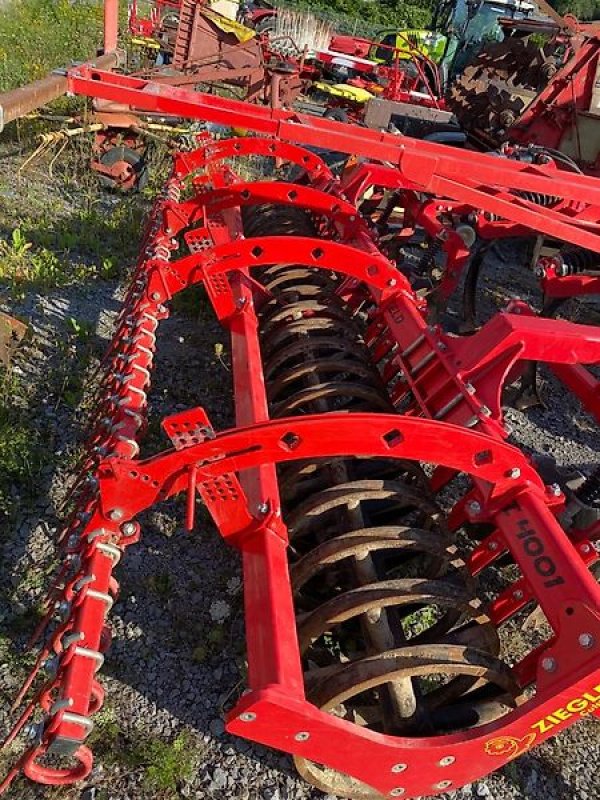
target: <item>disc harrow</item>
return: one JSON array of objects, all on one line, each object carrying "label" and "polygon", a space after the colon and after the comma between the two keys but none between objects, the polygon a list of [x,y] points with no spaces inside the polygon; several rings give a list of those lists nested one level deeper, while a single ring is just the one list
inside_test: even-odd
[{"label": "disc harrow", "polygon": [[[28,733],[23,754],[0,788],[5,790],[20,773],[42,784],[71,784],[89,775],[93,757],[85,742],[104,697],[98,674],[111,641],[107,615],[118,598],[117,563],[140,536],[139,513],[173,496],[184,496],[186,528],[194,530],[196,503],[203,502],[221,536],[242,554],[249,686],[227,715],[228,731],[292,754],[301,775],[322,790],[349,798],[412,797],[442,793],[485,775],[580,718],[600,710],[600,590],[591,569],[598,562],[599,519],[592,513],[561,522],[570,497],[506,437],[501,404],[501,390],[537,361],[546,365],[597,419],[600,383],[587,366],[600,363],[600,331],[595,327],[541,318],[519,300],[467,338],[444,331],[389,249],[390,223],[399,206],[412,219],[462,258],[465,240],[456,219],[485,212],[480,225],[501,224],[560,231],[573,246],[599,250],[589,203],[576,205],[574,183],[546,208],[532,192],[548,197],[548,167],[508,163],[513,186],[485,194],[480,184],[462,188],[469,197],[486,194],[484,207],[445,191],[441,174],[430,202],[418,185],[418,167],[404,159],[395,167],[359,162],[338,181],[318,156],[300,146],[272,138],[201,140],[195,151],[175,153],[172,173],[150,212],[140,254],[98,382],[98,408],[69,497],[70,516],[59,539],[63,563],[46,597],[47,614],[29,642],[42,644],[33,670],[14,702],[22,711],[5,744]],[[218,318],[230,334],[236,427],[216,432],[201,405],[161,420],[170,449],[140,457],[159,327],[179,291],[201,283]],[[545,616],[551,633],[515,662],[504,653],[500,635],[534,608]],[[294,168],[297,179],[247,180],[235,172],[241,159],[257,156]],[[589,263],[565,252],[555,275],[568,279]],[[364,201],[374,187],[391,195],[389,211],[368,209]],[[581,493],[578,509],[594,502],[595,490]],[[501,588],[486,578],[495,570],[502,576]]]}]

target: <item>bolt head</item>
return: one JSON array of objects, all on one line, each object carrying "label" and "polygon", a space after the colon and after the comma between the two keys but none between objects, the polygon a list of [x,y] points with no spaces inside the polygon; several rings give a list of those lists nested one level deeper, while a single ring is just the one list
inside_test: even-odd
[{"label": "bolt head", "polygon": [[449,755],[442,758],[439,762],[439,766],[445,767],[448,766],[452,765],[456,760],[457,759],[453,756]]},{"label": "bolt head", "polygon": [[116,508],[111,510],[108,514],[108,518],[112,521],[118,521],[122,519],[124,515],[123,510],[119,508]]},{"label": "bolt head", "polygon": [[519,600],[523,599],[524,593],[523,595],[523,591],[519,589],[520,590],[515,590],[513,593],[513,597],[515,600]]},{"label": "bolt head", "polygon": [[433,785],[432,789],[440,790],[448,788],[452,783],[452,781],[450,780],[443,780],[438,783]]},{"label": "bolt head", "polygon": [[121,532],[126,536],[133,536],[136,532],[136,527],[135,523],[131,522],[125,522],[121,527]]},{"label": "bolt head", "polygon": [[494,540],[493,540],[488,543],[488,549],[492,551],[493,551],[497,550],[499,546],[498,544],[499,543]]},{"label": "bolt head", "polygon": [[556,670],[557,663],[555,659],[551,657],[545,657],[541,663],[543,669],[547,672],[552,672]]},{"label": "bolt head", "polygon": [[401,787],[398,787],[391,790],[390,795],[392,797],[397,797],[401,796],[405,793],[405,789]]},{"label": "bolt head", "polygon": [[507,476],[512,479],[518,479],[521,475],[521,471],[519,468],[515,467],[513,468],[512,468],[508,471]]},{"label": "bolt head", "polygon": [[549,491],[551,495],[559,497],[562,493],[562,491],[560,485],[556,483],[554,483],[549,487]]},{"label": "bolt head", "polygon": [[245,712],[241,714],[240,713],[239,719],[243,722],[253,722],[256,718],[256,714],[253,712]]},{"label": "bolt head", "polygon": [[310,733],[303,731],[297,733],[294,737],[296,741],[300,742],[307,741],[310,737]]},{"label": "bolt head", "polygon": [[26,725],[23,729],[24,734],[27,739],[32,740],[36,739],[40,730],[40,725],[35,723],[31,723]]},{"label": "bolt head", "polygon": [[591,648],[594,644],[594,637],[589,633],[585,632],[580,635],[578,640],[581,647],[587,648]]},{"label": "bolt head", "polygon": [[160,293],[155,291],[151,293],[151,299],[154,301],[158,301],[162,298],[161,297]]},{"label": "bolt head", "polygon": [[479,502],[475,501],[471,501],[468,505],[469,510],[471,514],[476,515],[480,514],[481,512],[481,506]]},{"label": "bolt head", "polygon": [[398,763],[394,765],[393,765],[391,769],[392,773],[400,773],[406,770],[408,766],[407,764],[403,763]]},{"label": "bolt head", "polygon": [[269,509],[269,504],[266,502],[261,502],[257,507],[258,512],[262,515],[264,515],[268,513]]}]

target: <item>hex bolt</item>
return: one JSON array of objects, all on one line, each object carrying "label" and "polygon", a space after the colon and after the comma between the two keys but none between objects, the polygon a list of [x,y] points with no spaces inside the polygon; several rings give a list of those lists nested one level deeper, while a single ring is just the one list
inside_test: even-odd
[{"label": "hex bolt", "polygon": [[549,493],[554,496],[559,496],[563,493],[562,492],[560,485],[556,483],[553,483],[549,488]]},{"label": "hex bolt", "polygon": [[391,767],[391,771],[394,773],[400,773],[406,770],[408,766],[407,764],[403,763],[397,763]]},{"label": "hex bolt", "polygon": [[388,280],[387,284],[389,287],[393,287],[396,286],[397,282],[397,280],[393,278]]},{"label": "hex bolt", "polygon": [[519,600],[523,599],[524,594],[522,590],[518,589],[513,592],[513,597],[515,600]]},{"label": "hex bolt", "polygon": [[310,737],[310,733],[303,731],[297,733],[294,737],[296,741],[300,742],[307,741]]},{"label": "hex bolt", "polygon": [[253,712],[245,712],[241,714],[240,713],[239,719],[243,722],[253,722],[256,718],[256,714]]},{"label": "hex bolt", "polygon": [[474,515],[479,515],[481,512],[481,506],[479,502],[475,501],[471,501],[468,505],[469,511]]},{"label": "hex bolt", "polygon": [[49,675],[53,676],[57,674],[59,663],[59,659],[56,655],[46,659],[43,663],[43,668]]},{"label": "hex bolt", "polygon": [[475,386],[471,383],[466,383],[465,385],[465,389],[469,395],[474,395],[476,391]]},{"label": "hex bolt", "polygon": [[397,797],[401,796],[405,793],[405,789],[401,787],[398,787],[391,790],[390,795],[392,797]]},{"label": "hex bolt", "polygon": [[439,762],[439,766],[444,767],[449,766],[456,762],[456,758],[453,756],[449,755],[442,758]]},{"label": "hex bolt", "polygon": [[65,619],[68,615],[71,607],[69,602],[65,600],[56,603],[55,610],[57,614],[61,619]]},{"label": "hex bolt", "polygon": [[580,635],[578,640],[581,647],[586,648],[591,648],[594,644],[594,637],[589,633],[585,632]]},{"label": "hex bolt", "polygon": [[121,532],[126,536],[133,536],[136,532],[136,527],[135,523],[131,522],[125,522],[121,527]]},{"label": "hex bolt", "polygon": [[112,521],[118,521],[122,519],[124,515],[123,510],[119,508],[116,508],[111,510],[108,514],[108,518]]},{"label": "hex bolt", "polygon": [[499,546],[498,544],[499,543],[494,540],[493,540],[488,543],[488,549],[492,551],[493,551],[497,550]]},{"label": "hex bolt", "polygon": [[506,476],[512,479],[518,479],[521,475],[521,470],[517,467],[513,467],[515,468],[511,468],[508,472]]},{"label": "hex bolt", "polygon": [[544,670],[548,672],[552,672],[556,670],[557,664],[556,660],[551,657],[547,657],[542,660],[541,665]]},{"label": "hex bolt", "polygon": [[154,301],[159,301],[161,298],[161,296],[159,292],[152,292],[151,295],[151,299]]},{"label": "hex bolt", "polygon": [[34,723],[30,723],[23,728],[23,732],[26,738],[30,740],[36,739],[40,731],[41,725]]},{"label": "hex bolt", "polygon": [[262,502],[258,504],[257,509],[260,514],[263,515],[267,514],[269,510],[269,503],[267,502]]}]

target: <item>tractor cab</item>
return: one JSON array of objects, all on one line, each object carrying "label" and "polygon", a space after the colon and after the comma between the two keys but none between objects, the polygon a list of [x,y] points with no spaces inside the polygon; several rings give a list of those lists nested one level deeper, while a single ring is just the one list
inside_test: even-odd
[{"label": "tractor cab", "polygon": [[538,7],[527,0],[453,0],[453,2],[441,5],[434,17],[433,29],[445,31],[448,35],[448,45],[443,57],[443,62],[450,76],[456,75],[479,51],[484,46],[489,43],[504,40],[504,30],[499,20],[522,20],[534,17]]}]

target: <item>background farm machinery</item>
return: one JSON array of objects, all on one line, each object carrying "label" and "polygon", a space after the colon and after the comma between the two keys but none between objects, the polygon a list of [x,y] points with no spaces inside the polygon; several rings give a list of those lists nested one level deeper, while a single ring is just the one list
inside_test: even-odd
[{"label": "background farm machinery", "polygon": [[590,174],[597,174],[600,137],[597,88],[598,63],[600,42],[594,25],[579,26],[571,20],[541,22],[505,23],[506,36],[503,41],[486,47],[458,78],[451,88],[449,103],[462,127],[479,146],[495,148],[504,143],[533,144],[548,148]]},{"label": "background farm machinery", "polygon": [[[468,336],[451,315],[461,283],[492,241],[525,236],[552,249],[539,255],[536,276],[547,300],[598,294],[600,278],[600,187],[595,177],[576,174],[541,148],[511,147],[491,156],[173,86],[150,75],[123,75],[85,63],[60,76],[68,91],[155,118],[186,119],[254,132],[253,136],[217,140],[203,132],[190,151],[174,151],[171,173],[152,207],[111,345],[103,362],[87,444],[69,492],[69,516],[58,541],[63,560],[45,601],[46,616],[31,638],[42,649],[14,705],[23,709],[5,744],[22,737],[23,753],[1,788],[5,790],[20,773],[43,784],[70,784],[89,775],[93,757],[85,742],[104,697],[98,674],[111,641],[107,615],[118,598],[118,568],[140,536],[139,514],[177,494],[184,497],[186,527],[195,530],[197,501],[202,501],[220,533],[242,556],[248,664],[247,687],[227,714],[229,732],[293,754],[299,772],[316,787],[345,798],[434,796],[486,774],[600,707],[600,589],[596,577],[600,531],[600,475],[566,473],[536,452],[524,453],[510,437],[502,414],[505,390],[531,378],[531,365],[539,365],[597,422],[600,418],[600,327],[549,318],[515,296],[504,311],[471,322]],[[158,452],[146,443],[153,368],[160,355],[157,334],[178,293],[201,284],[218,319],[230,334],[235,427],[216,432],[200,404],[160,421],[170,449]],[[542,628],[511,661],[504,646],[532,611],[543,618]],[[339,179],[312,150],[324,144],[351,157]],[[479,294],[472,271],[466,291]],[[418,262],[408,256],[416,243]]]}]

